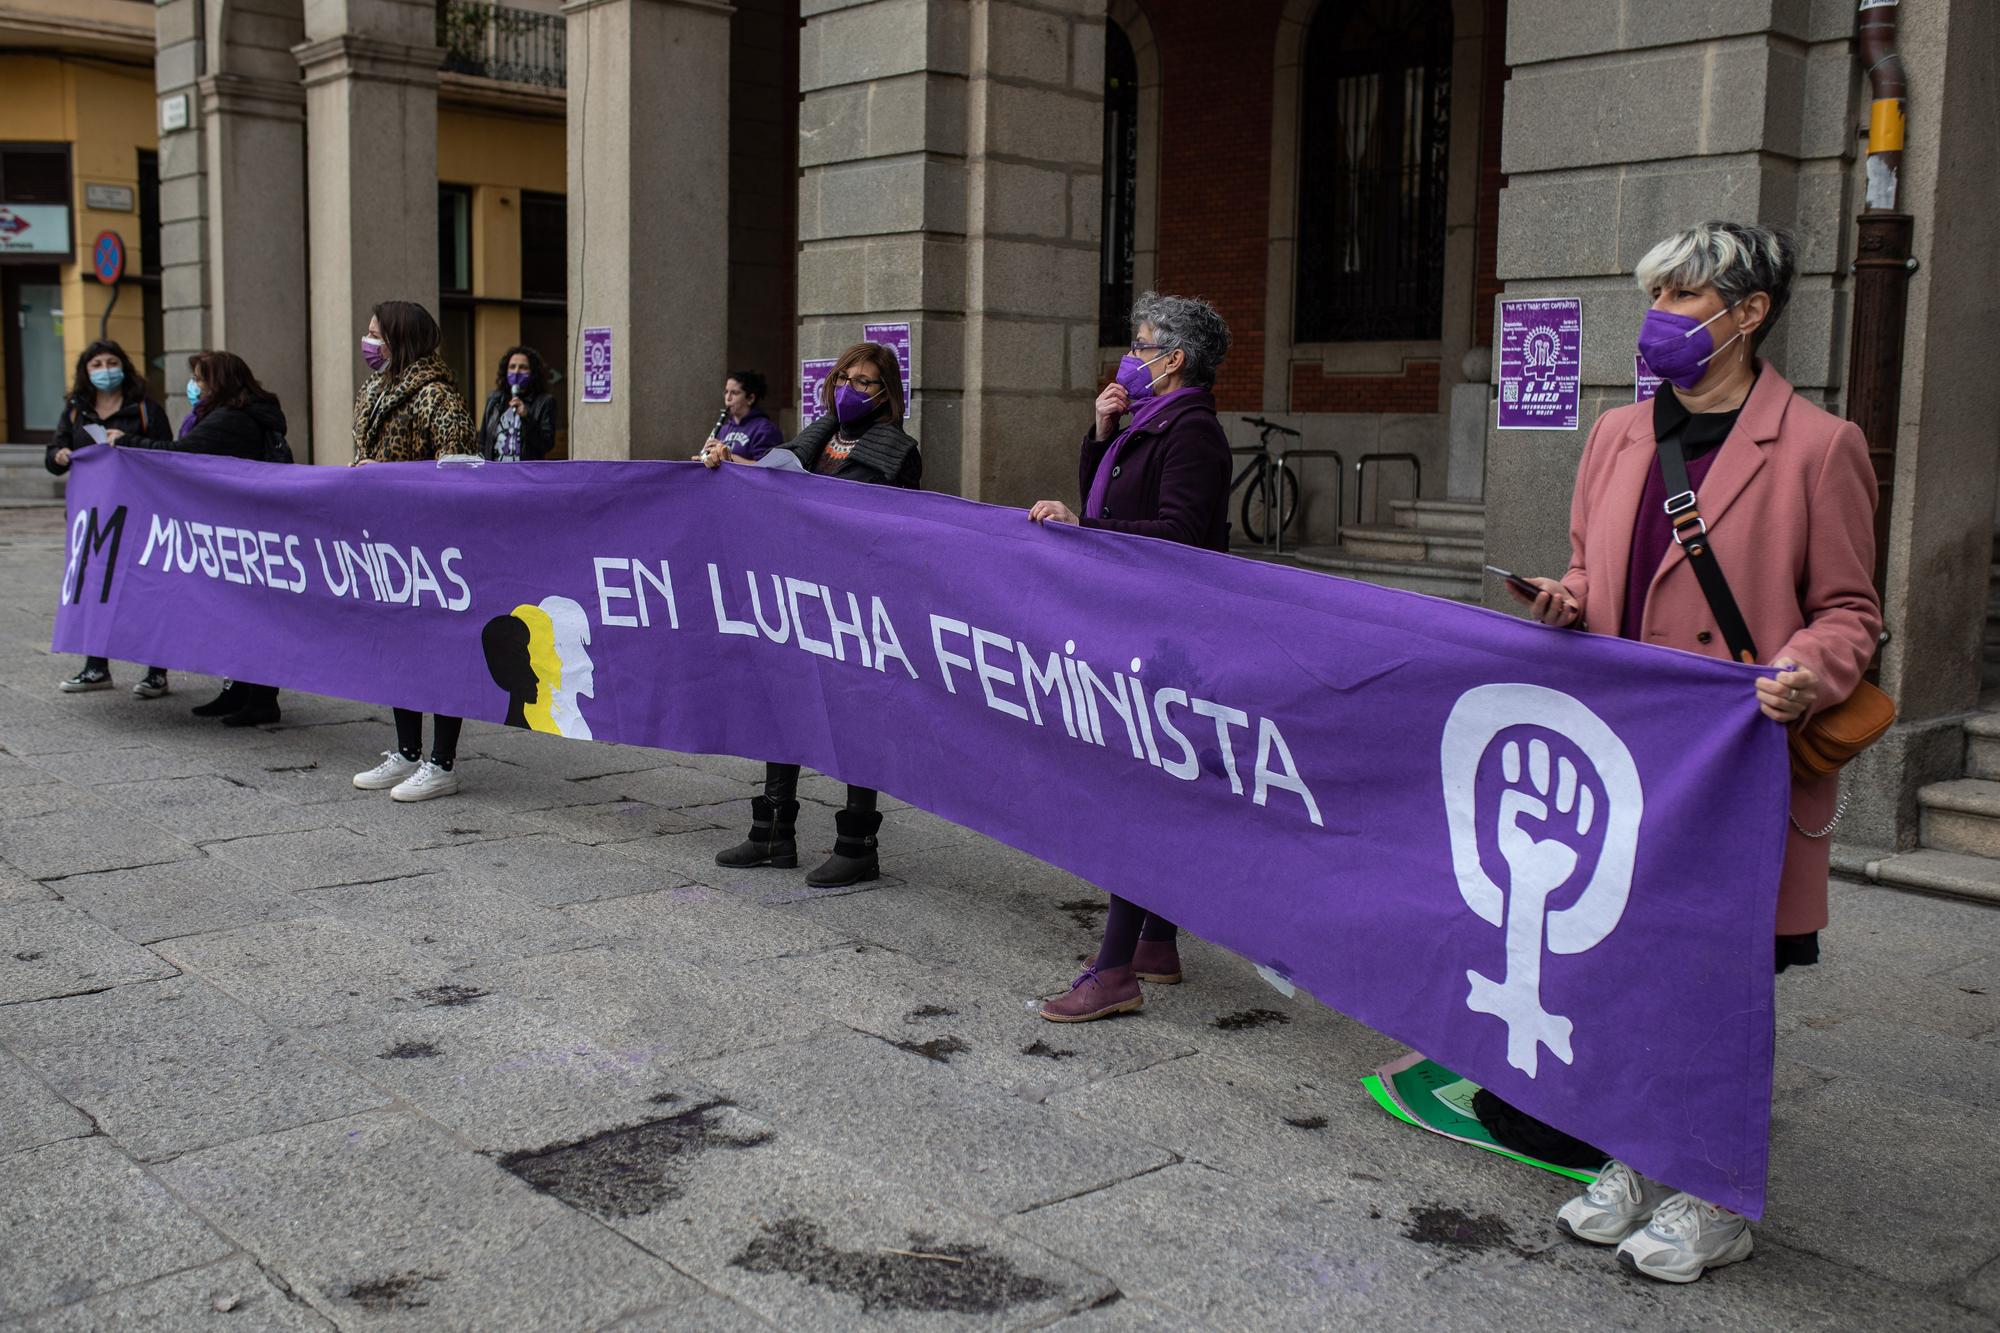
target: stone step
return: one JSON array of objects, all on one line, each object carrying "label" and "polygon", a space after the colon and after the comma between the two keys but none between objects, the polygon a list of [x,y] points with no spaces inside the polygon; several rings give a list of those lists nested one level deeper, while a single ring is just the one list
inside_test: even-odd
[{"label": "stone step", "polygon": [[2000,782],[1976,778],[1965,778],[1927,785],[1919,790],[1920,822],[1919,841],[1925,848],[2000,859]]},{"label": "stone step", "polygon": [[0,499],[60,502],[64,495],[64,479],[51,474],[45,469],[45,449],[40,445],[0,444]]},{"label": "stone step", "polygon": [[1963,727],[1966,741],[1965,764],[1965,775],[1970,778],[2000,782],[2000,714],[1981,712],[1967,720]]},{"label": "stone step", "polygon": [[1398,500],[1390,502],[1392,522],[1395,527],[1483,534],[1485,510],[1484,502],[1475,501],[1426,500]]},{"label": "stone step", "polygon": [[1919,849],[1882,858],[1869,866],[1869,877],[1879,883],[1944,895],[2000,904],[2000,862],[1986,857],[1929,849]]},{"label": "stone step", "polygon": [[1436,563],[1462,566],[1479,564],[1483,558],[1484,542],[1481,534],[1407,527],[1357,526],[1350,525],[1340,528],[1340,544],[1344,553],[1354,558],[1415,563]]},{"label": "stone step", "polygon": [[1327,548],[1293,553],[1300,565],[1364,582],[1470,603],[1479,602],[1481,594],[1481,572],[1478,566],[1465,566],[1359,558],[1347,553],[1329,553]]}]

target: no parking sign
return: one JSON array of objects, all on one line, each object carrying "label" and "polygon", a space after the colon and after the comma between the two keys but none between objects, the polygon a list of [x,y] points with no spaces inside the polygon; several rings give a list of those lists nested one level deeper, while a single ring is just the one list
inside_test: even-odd
[{"label": "no parking sign", "polygon": [[92,247],[92,260],[94,273],[100,283],[108,286],[116,284],[122,277],[126,255],[124,241],[115,231],[105,230],[97,236]]}]

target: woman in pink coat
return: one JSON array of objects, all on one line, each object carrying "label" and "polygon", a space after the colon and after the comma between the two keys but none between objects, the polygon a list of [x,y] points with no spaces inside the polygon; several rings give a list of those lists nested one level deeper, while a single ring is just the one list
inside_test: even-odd
[{"label": "woman in pink coat", "polygon": [[[1802,397],[1755,349],[1785,309],[1795,271],[1795,245],[1788,235],[1762,227],[1711,221],[1662,241],[1641,260],[1634,277],[1652,301],[1638,343],[1651,369],[1665,381],[1654,401],[1614,409],[1597,420],[1582,455],[1572,506],[1570,567],[1561,579],[1537,579],[1529,613],[1544,624],[1604,633],[1717,657],[1729,657],[1723,634],[1669,520],[1657,439],[1677,428],[1700,515],[1752,639],[1776,674],[1755,683],[1764,715],[1789,727],[1848,698],[1875,652],[1881,625],[1879,596],[1873,585],[1875,478],[1860,429]],[[1557,1224],[1576,1238],[1618,1246],[1621,1263],[1650,1276],[1683,1283],[1752,1252],[1748,1223],[1736,1214],[1660,1187],[1613,1160],[1586,1192],[1564,1206]],[[1837,816],[1838,776],[1794,784],[1777,917],[1776,967],[1817,962],[1817,931],[1827,923],[1828,835]]]}]

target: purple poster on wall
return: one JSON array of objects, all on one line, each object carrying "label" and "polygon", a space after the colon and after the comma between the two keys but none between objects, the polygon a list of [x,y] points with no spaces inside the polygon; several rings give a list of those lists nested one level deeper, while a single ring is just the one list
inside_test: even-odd
[{"label": "purple poster on wall", "polygon": [[1578,427],[1581,371],[1581,298],[1529,298],[1501,300],[1500,390],[1497,425],[1500,430],[1573,430]]},{"label": "purple poster on wall", "polygon": [[612,400],[612,330],[608,328],[587,328],[582,331],[582,401],[586,403],[604,403]]},{"label": "purple poster on wall", "polygon": [[895,351],[904,388],[904,418],[908,418],[915,389],[912,377],[911,324],[905,323],[864,324],[864,340],[888,345]]},{"label": "purple poster on wall", "polygon": [[801,393],[800,400],[801,424],[809,422],[825,412],[826,408],[822,398],[822,386],[836,363],[837,358],[817,358],[800,361],[800,379]]},{"label": "purple poster on wall", "polygon": [[1652,399],[1657,393],[1663,381],[1660,377],[1651,372],[1643,356],[1634,354],[1634,402],[1643,402]]}]

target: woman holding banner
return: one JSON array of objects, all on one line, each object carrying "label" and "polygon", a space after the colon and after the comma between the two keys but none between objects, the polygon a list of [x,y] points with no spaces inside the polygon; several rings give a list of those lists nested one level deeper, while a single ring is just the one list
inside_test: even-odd
[{"label": "woman holding banner", "polygon": [[[1642,257],[1634,276],[1650,300],[1637,349],[1664,382],[1654,400],[1608,411],[1594,424],[1580,464],[1572,507],[1570,567],[1561,579],[1529,579],[1535,594],[1514,593],[1543,625],[1591,630],[1719,658],[1751,652],[1730,639],[1758,645],[1775,674],[1755,681],[1757,704],[1772,721],[1794,728],[1848,699],[1864,679],[1883,620],[1873,579],[1876,482],[1861,431],[1803,397],[1755,350],[1785,310],[1796,268],[1796,244],[1784,233],[1756,225],[1710,222],[1671,236]],[[1577,1239],[1619,1247],[1620,1262],[1647,1276],[1681,1283],[1752,1253],[1747,1219],[1645,1179],[1612,1160],[1587,1190],[1562,1208],[1557,1224]],[[1838,773],[1801,779],[1796,765],[1776,921],[1776,969],[1818,962],[1817,932],[1828,922],[1829,835],[1838,819]],[[1727,597],[1705,588],[1697,559],[1722,572]]]},{"label": "woman holding banner", "polygon": [[[118,343],[101,339],[86,346],[75,364],[72,388],[45,454],[45,467],[57,476],[68,472],[74,452],[101,442],[171,439],[171,425],[164,408],[147,397],[146,384]],[[66,694],[113,688],[108,658],[87,657],[80,671],[57,685]],[[141,682],[133,687],[133,694],[142,699],[158,698],[170,692],[165,667],[149,667]]]},{"label": "woman holding banner", "polygon": [[[123,438],[112,442],[116,447],[132,447],[236,458],[264,463],[289,454],[288,443],[281,455],[276,445],[284,442],[288,423],[277,397],[264,390],[241,357],[227,351],[204,351],[190,357],[186,391],[191,410],[184,419],[178,436],[169,440]],[[191,710],[196,716],[220,718],[224,726],[235,728],[268,725],[281,721],[278,687],[231,680],[216,698]]]},{"label": "woman holding banner", "polygon": [[[467,408],[438,349],[441,334],[428,310],[415,302],[387,301],[375,307],[360,346],[363,359],[372,372],[358,393],[354,415],[355,466],[381,462],[433,460],[442,455],[472,455],[479,451]],[[459,786],[454,757],[463,719],[436,715],[431,757],[422,759],[422,713],[395,708],[396,748],[383,753],[382,763],[353,777],[353,786],[366,790],[389,789],[395,801],[419,801],[457,793]]]},{"label": "woman holding banner", "polygon": [[[1217,551],[1227,550],[1227,506],[1230,487],[1230,448],[1216,414],[1213,392],[1216,373],[1229,347],[1229,332],[1220,315],[1204,301],[1147,292],[1132,311],[1133,339],[1114,379],[1097,398],[1093,428],[1085,435],[1080,462],[1081,516],[1057,500],[1039,500],[1029,510],[1030,519],[1150,536]],[[1138,1009],[1143,1003],[1140,981],[1174,985],[1182,979],[1175,925],[1114,893],[1100,949],[1067,994],[1044,1003],[1041,1016],[1059,1022],[1088,1021]],[[1131,422],[1120,432],[1118,422],[1129,411]]]},{"label": "woman holding banner", "polygon": [[[864,341],[843,352],[820,391],[823,414],[806,426],[797,438],[752,463],[719,438],[708,440],[698,458],[711,470],[726,463],[809,472],[841,479],[916,489],[921,482],[922,460],[917,442],[902,430],[904,394],[899,364],[892,348]],[[753,827],[745,841],[716,855],[717,865],[738,868],[768,865],[787,869],[797,865],[796,836],[798,764],[767,763],[763,794],[752,798]],[[830,858],[807,876],[813,887],[842,887],[880,877],[876,835],[882,822],[875,790],[848,785],[845,808],[835,814],[837,839]]]}]

